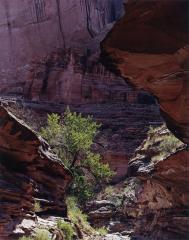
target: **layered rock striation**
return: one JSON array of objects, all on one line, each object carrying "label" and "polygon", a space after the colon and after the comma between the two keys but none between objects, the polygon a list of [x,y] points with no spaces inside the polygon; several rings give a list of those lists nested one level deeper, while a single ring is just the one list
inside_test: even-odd
[{"label": "layered rock striation", "polygon": [[115,21],[119,18],[122,13],[122,0],[106,0],[102,1],[90,0],[73,0],[69,1],[65,0],[33,0],[27,1],[17,0],[13,1],[9,0],[3,0],[0,4],[0,38],[1,44],[0,49],[1,53],[0,62],[0,93],[18,94],[22,95],[28,70],[32,60],[39,60],[44,57],[57,48],[66,49],[74,47],[80,48],[83,51],[87,49],[92,49],[94,52],[99,46],[99,42],[105,35]]},{"label": "layered rock striation", "polygon": [[[151,104],[147,100],[146,104],[121,102],[110,102],[112,101],[104,103],[93,103],[74,105],[69,105],[70,110],[78,113],[82,113],[82,115],[87,117],[89,115],[93,117],[93,119],[102,125],[96,137],[93,149],[101,154],[103,161],[109,163],[112,170],[116,172],[116,174],[113,180],[115,182],[119,181],[125,177],[127,173],[129,159],[134,153],[136,149],[146,137],[146,134],[149,128],[149,124],[152,126],[158,126],[162,124],[162,120],[157,105]],[[42,125],[43,127],[46,120],[46,113],[57,113],[63,116],[63,114],[67,106],[66,104],[56,103],[27,101],[23,101],[7,98],[2,98],[3,102],[9,107],[10,111],[17,115],[18,117],[23,119],[36,130],[39,130]],[[147,97],[151,97],[147,95]]]},{"label": "layered rock striation", "polygon": [[111,59],[109,66],[114,68],[129,82],[140,89],[144,89],[150,92],[158,98],[161,110],[170,130],[179,138],[188,143],[189,132],[188,129],[189,116],[188,101],[188,59],[189,55],[188,46],[188,1],[163,1],[151,2],[142,1],[138,2],[134,1],[127,1],[125,6],[126,10],[125,16],[118,22],[114,28],[108,35],[102,44],[102,49],[107,57],[109,56]]},{"label": "layered rock striation", "polygon": [[163,240],[172,239],[174,240],[187,239],[189,233],[188,230],[189,223],[188,212],[188,204],[189,190],[187,186],[189,171],[189,166],[188,162],[189,154],[185,145],[171,134],[166,127],[160,127],[148,133],[148,137],[138,149],[129,163],[128,170],[128,176],[126,180],[114,186],[108,188],[98,196],[97,201],[89,202],[86,210],[89,215],[89,219],[94,226],[100,227],[104,224],[111,233],[119,232],[122,236],[129,235],[132,239],[143,240]]},{"label": "layered rock striation", "polygon": [[24,93],[25,99],[28,99],[32,101],[43,102],[43,101],[50,102],[54,102],[68,104],[76,104],[99,103],[124,102],[132,104],[133,103],[154,103],[154,99],[144,92],[139,92],[131,87],[121,78],[110,72],[100,63],[99,56],[99,52],[92,53],[88,52],[84,53],[77,49],[71,49],[69,50],[61,50],[53,52],[38,62],[34,62],[30,70],[26,79],[26,83],[24,89]]},{"label": "layered rock striation", "polygon": [[[128,159],[144,138],[147,128],[148,121],[152,125],[158,125],[161,121],[157,107],[153,97],[144,92],[135,90],[131,87],[121,78],[110,72],[100,63],[99,56],[100,52],[99,47],[100,42],[111,28],[115,22],[123,13],[122,0],[105,0],[101,1],[91,0],[70,1],[60,0],[55,1],[49,0],[35,0],[24,3],[18,0],[13,3],[7,0],[1,3],[2,21],[0,28],[3,43],[0,61],[2,75],[0,82],[0,95],[7,95],[10,100],[12,96],[24,98],[23,105],[44,112],[48,111],[61,113],[65,110],[65,105],[70,105],[74,111],[93,115],[95,120],[103,123],[102,131],[99,140],[102,147],[97,147],[103,155],[104,161],[109,162],[113,170],[117,171],[118,179],[124,177],[127,172]],[[138,123],[139,118],[143,118],[142,123]],[[136,115],[133,113],[137,111]]]},{"label": "layered rock striation", "polygon": [[[129,82],[139,89],[145,89],[157,97],[160,106],[161,112],[166,121],[168,127],[172,132],[176,136],[184,142],[188,144],[188,129],[189,125],[188,110],[188,57],[189,53],[188,48],[188,1],[162,1],[157,2],[135,1],[126,1],[125,7],[126,11],[125,15],[114,27],[102,44],[103,57],[106,64]],[[169,149],[169,155],[162,155],[167,147],[175,142],[167,139],[164,130],[159,130],[159,134],[163,136],[163,138],[157,134],[155,140],[151,138],[149,146],[142,144],[129,164],[128,171],[135,184],[128,183],[126,187],[130,190],[125,193],[121,210],[125,215],[125,221],[132,218],[133,220],[134,231],[133,236],[139,239],[187,239],[189,234],[188,231],[189,222],[188,217],[188,193],[187,183],[189,179],[189,157],[187,145]],[[162,139],[165,140],[162,149],[160,148]],[[138,179],[136,183],[133,177]]]},{"label": "layered rock striation", "polygon": [[47,143],[36,135],[37,134],[17,119],[4,108],[1,105],[0,110],[0,191],[0,203],[1,207],[0,214],[1,218],[0,223],[0,239],[14,239],[13,234],[16,227],[25,217],[28,218],[33,216],[35,211],[35,202],[37,201],[41,209],[41,214],[66,216],[66,204],[64,200],[65,193],[72,179],[71,173],[67,170],[58,158],[51,152]]},{"label": "layered rock striation", "polygon": [[149,134],[148,138],[144,142],[136,152],[135,155],[131,160],[129,164],[129,175],[137,177],[140,181],[140,184],[135,183],[134,193],[135,199],[130,205],[129,198],[129,194],[124,202],[123,206],[125,214],[135,219],[134,226],[135,235],[141,236],[145,239],[187,239],[189,233],[188,230],[189,223],[188,212],[189,207],[188,204],[189,190],[187,186],[189,171],[189,166],[188,162],[189,158],[189,153],[185,145],[181,142],[177,140],[172,136],[167,137],[168,132],[164,126]]}]

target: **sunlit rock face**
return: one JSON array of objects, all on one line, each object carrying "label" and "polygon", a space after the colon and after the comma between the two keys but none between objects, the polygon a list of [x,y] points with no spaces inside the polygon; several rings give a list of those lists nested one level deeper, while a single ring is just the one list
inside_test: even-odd
[{"label": "sunlit rock face", "polygon": [[14,231],[17,225],[25,218],[30,219],[34,218],[35,202],[37,200],[41,207],[41,213],[45,214],[66,216],[67,212],[66,204],[64,199],[65,193],[72,179],[71,173],[67,170],[59,159],[51,152],[47,143],[36,135],[37,134],[19,121],[2,107],[0,107],[0,207],[0,239],[16,239],[12,236],[17,233]]},{"label": "sunlit rock face", "polygon": [[154,240],[174,240],[187,239],[189,232],[188,202],[189,194],[189,189],[187,185],[189,173],[189,166],[188,162],[189,156],[186,145],[172,135],[165,125],[157,128],[151,129],[148,133],[147,137],[137,150],[134,155],[130,160],[128,167],[128,176],[125,180],[111,188],[109,187],[98,195],[97,200],[88,203],[86,210],[89,214],[89,219],[96,227],[107,226],[111,232],[118,232],[124,235],[127,233],[131,235],[131,239]]},{"label": "sunlit rock face", "polygon": [[110,67],[114,67],[120,74],[124,78],[139,89],[144,89],[150,92],[158,98],[162,113],[169,127],[179,138],[188,143],[189,134],[188,125],[189,120],[188,95],[189,90],[188,85],[188,58],[189,54],[188,47],[188,1],[165,1],[127,1],[125,6],[126,10],[126,14],[116,25],[103,42],[102,47],[105,55],[111,58],[109,62]]},{"label": "sunlit rock face", "polygon": [[32,60],[39,60],[57,48],[67,49],[71,47],[76,47],[85,50],[98,48],[99,42],[104,36],[107,31],[111,27],[115,20],[119,18],[122,13],[122,0],[106,0],[102,1],[98,0],[69,0],[28,0],[30,1],[17,0],[13,1],[9,0],[4,0],[0,2],[0,39],[1,43],[0,50],[1,54],[0,59],[0,93],[3,94],[7,93],[12,94],[22,94],[25,83],[26,76]]},{"label": "sunlit rock face", "polygon": [[[113,70],[123,77],[129,82],[139,89],[144,89],[155,95],[158,98],[162,114],[165,119],[170,130],[185,143],[189,143],[188,124],[188,54],[188,1],[129,1],[125,4],[126,12],[123,18],[115,25],[102,44],[104,62]],[[129,196],[125,200],[125,218],[132,217],[134,220],[134,233],[138,235],[139,239],[174,239],[186,239],[188,236],[188,228],[189,222],[187,214],[188,210],[188,188],[186,185],[189,179],[189,159],[188,150],[186,145],[174,152],[170,151],[169,156],[161,158],[162,151],[158,151],[159,142],[158,135],[156,144],[151,142],[158,149],[156,153],[151,147],[145,149],[143,145],[137,150],[135,156],[129,164],[129,172],[131,177],[135,176],[141,181],[141,185],[136,188],[134,202],[130,203]],[[152,161],[154,153],[158,155],[159,159],[156,163]]]},{"label": "sunlit rock face", "polygon": [[[176,240],[183,239],[187,239],[189,233],[188,228],[189,224],[188,211],[189,207],[188,203],[189,193],[189,189],[187,185],[189,178],[189,153],[185,146],[181,144],[176,151],[169,152],[168,157],[162,157],[162,153],[158,147],[160,139],[166,136],[166,131],[162,129],[157,134],[156,142],[149,147],[147,149],[144,144],[136,152],[135,156],[129,164],[130,175],[140,179],[140,186],[136,185],[135,198],[136,199],[130,206],[128,200],[125,200],[123,211],[126,215],[131,216],[135,219],[134,224],[134,229],[135,235],[142,236],[146,239],[151,239],[156,240],[163,239],[171,239]],[[155,154],[157,157],[156,161],[153,160]]]}]

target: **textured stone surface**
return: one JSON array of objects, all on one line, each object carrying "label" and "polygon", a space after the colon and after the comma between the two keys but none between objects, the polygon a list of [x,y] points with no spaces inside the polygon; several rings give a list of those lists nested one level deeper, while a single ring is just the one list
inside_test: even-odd
[{"label": "textured stone surface", "polygon": [[26,1],[20,0],[2,0],[0,3],[0,39],[1,43],[0,50],[1,54],[0,59],[0,93],[18,94],[22,94],[27,74],[31,61],[40,59],[57,48],[67,49],[71,47],[78,47],[86,51],[88,48],[95,49],[99,47],[99,42],[103,37],[114,21],[120,16],[122,9],[122,0],[102,0],[104,1],[88,0],[30,0]]},{"label": "textured stone surface", "polygon": [[32,214],[34,211],[34,204],[36,200],[40,203],[41,209],[41,213],[48,214],[58,214],[64,216],[66,215],[66,205],[64,199],[65,192],[71,181],[72,177],[70,173],[63,165],[60,160],[55,157],[50,151],[48,144],[38,137],[34,132],[17,120],[14,116],[9,113],[2,107],[0,107],[0,173],[0,203],[1,207],[0,212],[0,239],[13,239],[10,237],[16,225],[28,214]]},{"label": "textured stone surface", "polygon": [[[91,53],[84,53],[80,50],[72,49],[74,50],[58,51],[53,52],[40,61],[33,64],[31,69],[28,75],[24,90],[24,94],[25,98],[37,101],[61,102],[67,104],[103,103],[104,102],[121,102],[134,103],[139,102],[139,92],[130,87],[123,79],[118,77],[106,70],[106,69],[99,61],[99,52]],[[142,92],[141,94],[141,100],[142,98]]]},{"label": "textured stone surface", "polygon": [[[130,178],[110,188],[99,194],[98,201],[90,203],[86,211],[89,212],[90,220],[94,225],[100,227],[105,223],[110,232],[126,232],[131,235],[134,239],[153,240],[165,240],[172,239],[174,240],[187,239],[189,233],[188,229],[189,223],[188,211],[189,207],[188,203],[189,193],[188,183],[189,169],[189,153],[184,144],[179,141],[176,148],[173,152],[170,147],[170,152],[166,153],[163,158],[159,158],[161,151],[160,147],[161,143],[167,144],[165,140],[166,135],[171,134],[164,128],[159,128],[157,132],[152,133],[155,137],[156,141],[152,142],[148,135],[148,139],[138,148],[134,156],[131,160],[128,167]],[[153,160],[156,155],[156,161]],[[148,140],[148,146],[146,143]]]},{"label": "textured stone surface", "polygon": [[[2,54],[0,57],[0,62],[5,65],[7,69],[13,67],[12,71],[13,75],[8,71],[7,73],[1,68],[4,74],[0,80],[0,93],[3,95],[7,94],[16,96],[20,95],[30,101],[35,101],[35,103],[29,103],[30,107],[40,109],[40,112],[45,111],[57,112],[62,113],[64,108],[59,104],[80,105],[72,109],[80,112],[93,115],[95,119],[103,123],[102,132],[99,140],[101,144],[100,151],[102,153],[104,161],[110,163],[111,168],[117,172],[118,179],[123,178],[127,172],[128,159],[135,149],[141,142],[145,136],[147,128],[148,122],[153,125],[158,124],[161,120],[154,99],[146,93],[135,90],[131,87],[121,78],[116,76],[108,71],[99,61],[99,42],[105,35],[112,26],[115,20],[121,15],[122,9],[121,0],[97,0],[77,1],[73,0],[67,1],[63,0],[57,1],[48,0],[46,1],[38,0],[21,3],[21,1],[17,0],[13,3],[7,0],[1,3],[2,7],[1,10],[4,14],[6,8],[10,24],[4,21],[8,19],[2,14],[2,20],[7,23],[0,27],[2,34],[3,41],[7,42],[5,47],[2,48]],[[11,52],[6,50],[11,47],[8,40],[15,41]],[[4,34],[8,24],[12,36]],[[143,118],[142,123],[138,123],[139,118]],[[44,106],[44,102],[48,102],[47,106]],[[5,49],[6,51],[6,59],[4,55]],[[134,117],[134,111],[138,111]],[[8,60],[12,60],[11,64]]]},{"label": "textured stone surface", "polygon": [[[102,124],[102,126],[95,140],[96,144],[92,147],[101,154],[104,162],[108,162],[112,170],[116,171],[117,173],[114,179],[116,182],[122,179],[127,175],[128,162],[129,158],[133,155],[136,149],[143,141],[149,128],[149,124],[153,126],[158,126],[162,124],[162,120],[157,105],[151,104],[144,104],[136,103],[130,104],[126,102],[108,102],[99,104],[95,103],[76,105],[69,105],[71,111],[81,113],[85,116],[92,115],[94,120]],[[18,108],[18,99],[16,104],[15,99],[6,98],[2,98],[4,104],[9,105],[9,109],[20,118],[25,120],[30,125],[39,130],[39,125],[43,126],[46,119],[46,113],[56,112],[62,115],[66,108],[66,104],[61,104],[45,102],[40,102],[22,101],[23,108]]]},{"label": "textured stone surface", "polygon": [[[125,15],[114,27],[102,44],[103,56],[110,68],[115,71],[139,89],[144,89],[152,93],[158,98],[162,114],[164,117],[170,130],[184,142],[188,143],[189,136],[188,127],[188,55],[188,27],[187,23],[188,15],[188,1],[129,1],[126,1],[126,11]],[[183,146],[175,152],[171,148],[168,156],[161,158],[162,150],[158,148],[161,141],[157,135],[156,141],[150,143],[148,147],[143,144],[137,151],[135,156],[129,164],[130,177],[135,176],[141,181],[139,183],[133,179],[135,184],[128,183],[125,191],[124,200],[121,208],[126,220],[131,218],[133,219],[134,235],[138,235],[139,239],[155,240],[180,239],[187,239],[189,235],[188,228],[189,224],[188,213],[188,201],[189,193],[187,185],[189,178],[189,153],[187,148]],[[157,155],[157,161],[154,161],[154,155]],[[164,142],[165,147],[170,143]]]},{"label": "textured stone surface", "polygon": [[[139,159],[132,162],[132,169],[137,169],[136,172],[131,171],[141,180],[141,185],[135,189],[135,201],[131,204],[126,200],[123,209],[126,215],[131,216],[135,218],[134,225],[134,231],[138,236],[142,236],[146,239],[187,239],[189,233],[188,229],[189,221],[187,214],[189,207],[188,203],[189,193],[188,185],[189,167],[188,160],[189,162],[189,154],[188,150],[185,149],[179,150],[165,159],[155,163],[154,166],[150,166],[141,159],[140,161],[140,156],[139,151],[137,157]],[[146,152],[146,158],[150,159],[150,153]],[[138,169],[139,160],[141,163]]]},{"label": "textured stone surface", "polygon": [[[116,76],[108,71],[99,61],[99,53],[89,54],[84,54],[80,51],[71,50],[73,51],[57,51],[50,54],[45,58],[39,62],[34,63],[27,80],[24,91],[25,99],[29,99],[29,101],[36,101],[24,104],[25,106],[42,111],[57,112],[61,114],[64,110],[67,103],[73,111],[81,112],[86,115],[90,114],[103,125],[99,141],[104,148],[100,147],[100,151],[103,155],[104,161],[109,162],[111,168],[117,172],[117,176],[121,178],[125,176],[127,172],[127,167],[128,159],[133,153],[135,149],[145,137],[145,133],[148,128],[148,122],[152,125],[160,124],[161,120],[157,106],[153,97],[144,92],[135,90],[131,87],[121,78]],[[139,118],[142,121],[139,123]]]},{"label": "textured stone surface", "polygon": [[189,54],[188,47],[188,1],[162,1],[153,2],[139,1],[127,1],[125,6],[126,10],[125,16],[119,21],[103,42],[102,47],[104,54],[111,59],[109,62],[111,68],[115,68],[120,74],[123,77],[138,88],[147,90],[158,98],[161,110],[164,117],[167,122],[168,126],[177,137],[181,138],[184,142],[188,142],[189,135],[188,124],[189,120],[188,85],[188,58]]}]

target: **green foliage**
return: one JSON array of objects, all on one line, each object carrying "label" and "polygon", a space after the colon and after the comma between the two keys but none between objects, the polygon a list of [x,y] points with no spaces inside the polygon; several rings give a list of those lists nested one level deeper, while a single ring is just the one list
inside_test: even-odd
[{"label": "green foliage", "polygon": [[102,236],[105,236],[108,232],[106,228],[104,227],[102,227],[95,230]]},{"label": "green foliage", "polygon": [[35,201],[34,206],[34,212],[40,212],[42,210],[40,204],[40,202],[39,201]]},{"label": "green foliage", "polygon": [[114,193],[115,189],[114,190],[113,186],[109,186],[107,187],[106,187],[104,191],[106,195],[112,195]]},{"label": "green foliage", "polygon": [[163,126],[155,127],[150,127],[149,131],[148,132],[148,136],[145,142],[144,141],[143,150],[144,150],[148,152],[151,152],[151,156],[150,157],[152,162],[155,163],[162,160],[167,157],[171,154],[175,152],[179,148],[184,145],[181,141],[174,136],[167,128],[165,125],[161,125]]},{"label": "green foliage", "polygon": [[147,135],[152,135],[156,133],[161,127],[159,128],[160,127],[155,127],[150,125],[150,126],[147,133],[149,134]]},{"label": "green foliage", "polygon": [[65,113],[64,120],[63,131],[63,135],[67,149],[74,154],[75,154],[79,151],[83,151],[85,152],[89,150],[90,150],[94,138],[100,126],[100,125],[93,121],[93,119],[89,116],[86,118],[84,117],[80,114],[73,113],[69,111],[69,110],[68,108]]},{"label": "green foliage", "polygon": [[89,234],[92,233],[94,233],[94,230],[90,225],[87,220],[87,215],[83,213],[79,207],[78,206],[77,201],[75,197],[68,197],[66,201],[68,209],[68,216],[72,223],[76,224],[81,230]]},{"label": "green foliage", "polygon": [[160,149],[165,152],[170,153],[174,151],[176,151],[177,148],[182,145],[182,142],[173,135],[171,134],[169,135],[164,136],[164,138],[160,145]]},{"label": "green foliage", "polygon": [[93,189],[92,184],[87,178],[84,174],[84,172],[80,169],[76,169],[74,172],[74,181],[71,188],[70,193],[72,195],[77,196],[77,199],[78,197],[80,203],[83,203],[90,199],[94,196],[94,192]]},{"label": "green foliage", "polygon": [[70,112],[68,108],[64,115],[64,120],[62,123],[60,117],[56,114],[48,115],[47,127],[41,129],[41,135],[49,142],[51,146],[58,155],[62,160],[65,165],[72,171],[74,176],[74,180],[71,191],[72,194],[77,195],[79,200],[83,202],[89,199],[93,196],[94,186],[100,186],[104,182],[106,182],[112,177],[113,173],[110,169],[108,164],[104,164],[101,162],[101,158],[99,154],[92,152],[91,148],[95,137],[100,126],[100,125],[93,121],[93,120],[90,116],[84,117],[80,114]]},{"label": "green foliage", "polygon": [[72,240],[74,235],[74,230],[71,224],[72,223],[70,223],[63,221],[58,221],[57,224],[58,229],[62,230],[64,235],[65,235],[65,240]]},{"label": "green foliage", "polygon": [[35,240],[51,240],[50,234],[48,230],[44,229],[37,229],[36,232]]},{"label": "green foliage", "polygon": [[183,144],[179,139],[178,139],[167,129],[165,125],[163,125],[159,127],[154,127],[150,126],[148,133],[148,138],[146,142],[146,147],[148,147],[154,144],[159,143],[157,149],[158,147],[159,152],[163,153],[162,154],[162,155],[169,154],[175,151],[177,151],[175,150]]},{"label": "green foliage", "polygon": [[48,114],[47,121],[47,126],[48,127],[44,128],[42,126],[40,134],[46,139],[47,139],[50,145],[56,150],[56,145],[57,147],[60,143],[61,133],[62,131],[60,123],[60,116],[56,114],[52,113],[54,114]]},{"label": "green foliage", "polygon": [[20,240],[33,240],[33,238],[25,236],[24,236],[20,238],[18,239]]},{"label": "green foliage", "polygon": [[24,236],[22,237],[18,239],[20,240],[51,240],[50,233],[48,230],[44,229],[37,229],[36,232],[35,237],[29,237],[31,236],[26,237],[28,236]]}]

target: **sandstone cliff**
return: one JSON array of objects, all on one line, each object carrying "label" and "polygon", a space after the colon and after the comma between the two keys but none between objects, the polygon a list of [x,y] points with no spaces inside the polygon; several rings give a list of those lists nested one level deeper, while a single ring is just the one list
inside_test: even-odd
[{"label": "sandstone cliff", "polygon": [[140,180],[140,184],[135,184],[135,200],[129,205],[129,196],[124,202],[123,206],[125,214],[135,218],[134,227],[134,231],[138,236],[142,236],[146,239],[187,239],[189,232],[188,233],[189,220],[187,215],[188,207],[189,190],[187,185],[189,173],[189,166],[188,162],[189,158],[189,153],[186,147],[182,142],[170,135],[166,128],[162,127],[150,132],[148,137],[138,149],[129,164],[129,168],[130,176],[135,176]]},{"label": "sandstone cliff", "polygon": [[[119,179],[125,176],[128,168],[132,180],[126,180],[125,187],[121,201],[113,202],[113,216],[111,211],[112,203],[109,203],[107,212],[103,205],[99,212],[93,211],[90,215],[99,217],[103,215],[102,219],[114,217],[123,222],[122,231],[131,225],[130,231],[134,227],[134,235],[144,239],[186,239],[188,234],[188,190],[186,186],[188,182],[188,150],[184,145],[171,152],[169,156],[165,156],[154,162],[154,157],[162,155],[156,148],[161,142],[155,142],[146,149],[141,145],[128,167],[128,160],[131,155],[144,139],[149,124],[155,125],[161,122],[156,105],[151,97],[144,93],[134,90],[121,79],[110,73],[99,63],[97,50],[99,42],[120,13],[119,1],[57,1],[31,1],[27,2],[5,0],[0,3],[2,13],[1,18],[2,57],[1,66],[1,93],[25,95],[29,100],[21,102],[24,107],[29,107],[37,111],[63,113],[66,104],[71,104],[71,110],[93,115],[96,120],[103,123],[96,148],[102,152],[105,161],[109,162],[113,170],[117,170]],[[138,88],[149,91],[158,98],[161,110],[170,130],[188,144],[188,83],[187,74],[188,70],[187,61],[188,54],[187,11],[187,1],[134,1],[128,0],[126,4],[126,14],[117,24],[103,43],[104,58],[108,56],[111,60],[109,66],[112,71],[112,66],[127,80]],[[43,151],[49,146],[37,138],[35,134],[16,121],[6,110],[2,109],[1,138],[0,150],[2,158],[0,167],[2,171],[1,199],[2,203],[2,239],[10,238],[10,234],[25,215],[32,212],[35,199],[40,202],[44,213],[65,213],[64,193],[71,177],[68,171],[50,154]],[[70,12],[74,12],[73,21],[70,21]],[[114,230],[120,228],[114,223]],[[68,52],[70,46],[73,51]],[[65,49],[60,51],[56,48]]]},{"label": "sandstone cliff", "polygon": [[111,66],[115,67],[125,79],[138,88],[147,90],[158,98],[162,113],[169,127],[177,137],[188,143],[189,132],[188,125],[189,120],[188,101],[188,59],[189,55],[188,46],[188,1],[162,1],[152,2],[151,3],[143,1],[138,2],[134,1],[128,1],[126,5],[127,12],[123,18],[116,25],[114,29],[110,32],[102,45],[103,50],[111,59]]},{"label": "sandstone cliff", "polygon": [[88,0],[73,0],[69,1],[65,0],[33,0],[27,1],[17,0],[13,1],[9,0],[4,0],[0,2],[0,39],[1,43],[0,50],[1,54],[0,61],[0,93],[18,94],[22,94],[25,83],[27,73],[32,60],[39,60],[44,57],[57,48],[67,49],[71,47],[76,47],[83,50],[90,49],[96,50],[99,46],[99,42],[103,37],[114,21],[119,18],[122,13],[122,0],[106,0],[102,1]]},{"label": "sandstone cliff", "polygon": [[[117,175],[116,180],[124,177],[127,172],[128,159],[144,138],[148,127],[148,121],[152,125],[158,125],[161,121],[157,107],[153,97],[144,92],[135,90],[131,87],[121,78],[110,72],[100,63],[99,56],[100,52],[99,47],[100,42],[116,20],[122,15],[123,11],[122,0],[76,0],[67,1],[63,0],[52,1],[54,0],[40,0],[30,1],[26,3],[19,0],[13,2],[6,0],[1,3],[2,19],[2,25],[0,28],[3,43],[1,51],[2,53],[0,59],[2,77],[0,77],[0,94],[5,95],[25,98],[22,105],[44,112],[48,111],[62,113],[66,105],[74,105],[73,110],[85,114],[92,114],[96,120],[103,123],[102,131],[99,137],[99,141],[101,145],[100,150],[103,156],[104,161],[109,162],[113,170],[117,171]],[[137,120],[142,118],[141,124]]]},{"label": "sandstone cliff", "polygon": [[48,144],[42,139],[37,136],[35,132],[34,132],[22,123],[2,107],[0,107],[0,207],[1,205],[0,214],[0,239],[4,240],[9,239],[14,239],[13,235],[16,236],[15,228],[25,218],[29,219],[34,217],[34,210],[36,200],[40,205],[41,213],[49,215],[59,215],[66,216],[66,205],[64,199],[65,193],[71,181],[72,177],[70,173],[56,156],[50,152]]},{"label": "sandstone cliff", "polygon": [[37,102],[45,101],[69,104],[103,103],[104,102],[118,102],[116,101],[134,103],[138,102],[138,92],[134,90],[125,83],[124,80],[107,71],[105,67],[99,62],[99,52],[91,53],[90,51],[85,53],[77,49],[71,49],[69,50],[61,50],[52,52],[44,58],[37,62],[33,62],[32,66],[28,74],[24,90],[24,97],[33,101],[39,101]]},{"label": "sandstone cliff", "polygon": [[148,132],[148,137],[137,150],[134,156],[131,160],[128,167],[128,178],[122,182],[112,187],[108,187],[104,191],[100,193],[96,201],[88,203],[87,209],[90,221],[97,227],[104,225],[113,233],[118,232],[123,236],[128,235],[133,239],[142,240],[165,240],[170,239],[174,240],[187,239],[189,233],[188,230],[189,220],[187,215],[188,209],[188,204],[189,190],[187,186],[189,171],[189,166],[188,162],[189,154],[185,145],[171,134],[165,126],[152,129]]},{"label": "sandstone cliff", "polygon": [[[150,92],[157,97],[163,117],[165,118],[168,128],[185,143],[189,142],[188,94],[188,85],[189,81],[188,74],[188,1],[132,1],[128,0],[125,5],[126,11],[125,15],[114,27],[103,42],[102,47],[104,61],[110,68],[118,73],[128,81],[139,89],[144,89]],[[187,239],[189,234],[188,231],[189,222],[187,214],[188,210],[188,190],[187,185],[189,178],[189,158],[187,146],[184,146],[179,149],[170,149],[169,155],[162,157],[162,152],[157,150],[161,141],[157,133],[155,142],[152,138],[150,145],[146,148],[144,144],[137,150],[135,157],[129,162],[129,171],[133,181],[135,182],[134,187],[129,182],[125,185],[127,189],[123,199],[123,203],[122,208],[125,205],[122,218],[126,221],[131,221],[134,226],[134,235],[138,239]],[[170,144],[165,138],[164,148]],[[163,135],[165,134],[164,130],[158,132]],[[158,156],[154,163],[154,155]],[[137,177],[136,182],[133,176]]]},{"label": "sandstone cliff", "polygon": [[[93,116],[94,120],[102,124],[101,128],[95,141],[94,150],[99,152],[102,155],[103,161],[109,163],[112,170],[116,171],[116,174],[113,180],[117,182],[125,177],[127,173],[129,159],[134,153],[137,147],[139,147],[144,139],[149,128],[149,124],[152,126],[158,126],[162,124],[162,120],[157,105],[153,103],[153,98],[143,93],[139,93],[135,99],[131,98],[129,103],[128,101],[122,102],[114,100],[105,100],[108,102],[100,103],[92,103],[73,105],[69,105],[71,111],[81,113],[87,117],[88,115]],[[38,130],[43,126],[46,121],[46,113],[51,113],[55,112],[62,115],[67,106],[66,104],[47,102],[20,101],[8,98],[2,98],[2,100],[16,116],[22,119],[35,129]],[[128,89],[123,87],[123,89],[127,95]],[[143,104],[139,103],[143,101]]]}]

